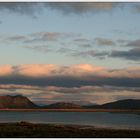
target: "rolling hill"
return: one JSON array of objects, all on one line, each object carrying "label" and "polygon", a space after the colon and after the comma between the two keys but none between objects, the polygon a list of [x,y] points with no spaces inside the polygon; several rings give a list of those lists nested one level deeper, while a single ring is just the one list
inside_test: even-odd
[{"label": "rolling hill", "polygon": [[86,108],[95,108],[99,109],[97,108],[104,109],[140,109],[140,100],[132,99],[127,99],[125,100],[121,100],[113,102],[107,103],[102,105],[98,105],[86,106]]},{"label": "rolling hill", "polygon": [[37,105],[30,101],[28,98],[21,95],[12,96],[8,95],[4,95],[6,96],[0,96],[0,107],[1,109],[6,108],[36,108],[37,106]]},{"label": "rolling hill", "polygon": [[60,102],[56,102],[58,103],[51,104],[45,107],[45,108],[54,109],[80,109],[83,107],[79,105],[74,103]]},{"label": "rolling hill", "polygon": [[8,95],[3,95],[5,96],[0,96],[0,109],[33,109],[37,108],[40,109],[140,109],[140,100],[136,99],[138,100],[133,99],[121,100],[104,104],[102,105],[92,105],[82,106],[75,103],[61,102],[59,102],[47,105],[41,106],[37,105],[28,99],[28,98],[21,95],[12,96]]}]

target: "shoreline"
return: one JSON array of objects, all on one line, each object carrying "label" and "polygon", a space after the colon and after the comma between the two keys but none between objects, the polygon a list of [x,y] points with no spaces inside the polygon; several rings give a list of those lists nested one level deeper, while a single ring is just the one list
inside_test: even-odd
[{"label": "shoreline", "polygon": [[0,123],[0,137],[7,138],[140,138],[140,130],[118,129],[108,128],[98,128],[93,126],[85,125],[66,124],[53,124],[33,123],[21,121],[22,122],[4,123]]},{"label": "shoreline", "polygon": [[3,111],[12,112],[115,112],[113,113],[118,112],[123,112],[128,113],[126,112],[131,113],[140,113],[140,109],[0,109],[0,112],[5,112]]}]

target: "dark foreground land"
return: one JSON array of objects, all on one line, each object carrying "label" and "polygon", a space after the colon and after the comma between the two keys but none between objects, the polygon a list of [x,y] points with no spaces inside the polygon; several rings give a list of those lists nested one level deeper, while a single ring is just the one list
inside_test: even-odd
[{"label": "dark foreground land", "polygon": [[53,125],[55,124],[34,124],[26,122],[19,122],[17,123],[1,123],[0,126],[0,137],[3,138],[109,138],[107,137],[114,138],[140,138],[140,130],[122,130],[112,129],[96,128],[87,126],[71,125],[65,125],[59,124]]}]

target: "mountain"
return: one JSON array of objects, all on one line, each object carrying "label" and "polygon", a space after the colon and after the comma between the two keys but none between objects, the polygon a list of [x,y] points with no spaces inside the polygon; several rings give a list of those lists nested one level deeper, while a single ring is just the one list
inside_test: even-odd
[{"label": "mountain", "polygon": [[[73,101],[69,103],[76,104],[84,107],[84,106],[89,106],[89,105],[97,105],[97,104],[88,101]],[[56,102],[53,101],[43,100],[40,101],[39,100],[34,102],[34,103],[37,104],[38,106],[46,106],[46,105],[55,104]],[[61,101],[60,102],[61,102]],[[58,102],[57,103],[58,103]],[[65,102],[66,103],[66,102]]]},{"label": "mountain", "polygon": [[45,108],[56,109],[78,109],[82,108],[80,105],[72,103],[62,102],[59,102],[45,106]]},{"label": "mountain", "polygon": [[127,99],[125,100],[121,100],[113,102],[108,103],[101,105],[86,106],[86,108],[93,108],[108,109],[140,109],[140,100],[131,99]]},{"label": "mountain", "polygon": [[21,95],[12,96],[8,95],[4,96],[0,96],[0,108],[16,108],[14,109],[19,108],[37,108],[37,105],[36,105],[28,99],[28,98]]},{"label": "mountain", "polygon": [[61,102],[59,102],[47,105],[41,106],[39,106],[30,101],[28,98],[21,95],[12,96],[8,95],[4,95],[6,96],[0,96],[0,108],[3,109],[13,108],[16,109],[25,109],[29,108],[31,109],[35,108],[53,109],[80,109],[84,108],[99,109],[140,109],[140,100],[129,99],[125,100],[121,100],[104,104],[102,105],[91,105],[81,106],[75,103]]}]

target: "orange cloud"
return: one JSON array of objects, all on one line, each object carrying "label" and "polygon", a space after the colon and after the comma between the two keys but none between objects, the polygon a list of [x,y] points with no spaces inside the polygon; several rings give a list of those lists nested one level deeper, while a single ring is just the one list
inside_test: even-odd
[{"label": "orange cloud", "polygon": [[78,65],[74,65],[69,68],[72,69],[73,69],[77,71],[86,72],[95,72],[103,70],[103,67],[94,66],[87,64],[76,64]]},{"label": "orange cloud", "polygon": [[3,65],[1,66],[0,67],[0,76],[5,76],[11,74],[13,70],[11,65]]},{"label": "orange cloud", "polygon": [[25,64],[17,66],[16,70],[17,72],[17,74],[27,76],[36,77],[40,76],[38,77],[45,76],[51,75],[51,73],[57,69],[57,66],[52,64],[46,64],[48,65],[40,64],[32,64],[30,65]]},{"label": "orange cloud", "polygon": [[11,84],[0,84],[0,89],[22,89],[35,90],[40,90],[41,88],[37,86],[25,85]]},{"label": "orange cloud", "polygon": [[82,76],[95,76],[109,78],[140,78],[140,68],[139,66],[131,67],[120,69],[107,69],[103,67],[95,66],[87,64],[79,64],[68,66],[63,66],[51,64],[24,64],[15,66],[7,65],[0,66],[0,76],[16,75],[20,76],[33,77],[40,77],[59,76],[64,76],[81,77],[82,79]]}]

